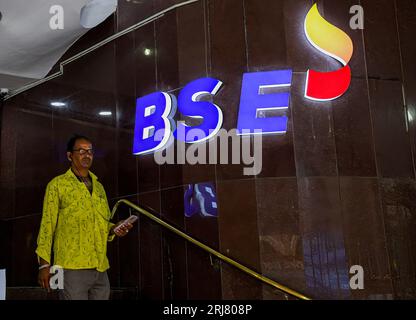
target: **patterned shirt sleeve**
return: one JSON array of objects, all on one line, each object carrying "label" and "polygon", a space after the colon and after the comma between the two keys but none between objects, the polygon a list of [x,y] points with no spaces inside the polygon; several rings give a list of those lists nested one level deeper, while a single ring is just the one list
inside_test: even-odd
[{"label": "patterned shirt sleeve", "polygon": [[43,207],[42,218],[39,232],[37,242],[37,248],[36,252],[39,258],[41,258],[51,264],[51,257],[52,245],[53,239],[58,217],[59,205],[59,200],[58,189],[57,184],[52,180],[47,186],[44,198]]}]

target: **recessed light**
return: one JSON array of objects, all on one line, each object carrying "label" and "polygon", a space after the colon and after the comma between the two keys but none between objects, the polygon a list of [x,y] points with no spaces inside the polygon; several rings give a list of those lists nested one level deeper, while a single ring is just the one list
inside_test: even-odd
[{"label": "recessed light", "polygon": [[145,49],[144,50],[144,55],[148,56],[151,55],[152,51],[152,50],[147,48]]},{"label": "recessed light", "polygon": [[67,104],[62,102],[56,101],[52,102],[51,101],[51,106],[56,107],[65,107],[66,105]]},{"label": "recessed light", "polygon": [[108,116],[112,115],[112,112],[108,111],[103,111],[99,112],[99,115],[104,116]]}]

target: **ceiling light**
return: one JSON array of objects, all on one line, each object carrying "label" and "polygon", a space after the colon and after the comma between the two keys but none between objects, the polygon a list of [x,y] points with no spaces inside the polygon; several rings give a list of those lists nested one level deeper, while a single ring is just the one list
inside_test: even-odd
[{"label": "ceiling light", "polygon": [[66,105],[67,104],[62,102],[56,101],[52,102],[51,101],[51,106],[56,107],[65,107]]},{"label": "ceiling light", "polygon": [[99,112],[99,115],[104,116],[108,116],[112,115],[112,112],[108,111],[103,111]]},{"label": "ceiling light", "polygon": [[144,50],[144,55],[148,56],[151,55],[152,51],[152,50],[147,48],[145,49]]}]

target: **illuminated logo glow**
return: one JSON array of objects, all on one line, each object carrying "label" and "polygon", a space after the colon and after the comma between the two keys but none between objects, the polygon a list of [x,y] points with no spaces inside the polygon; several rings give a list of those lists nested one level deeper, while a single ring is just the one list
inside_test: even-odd
[{"label": "illuminated logo glow", "polygon": [[353,44],[351,38],[343,31],[326,21],[320,14],[315,3],[308,13],[305,20],[304,27],[306,36],[309,42],[318,50],[326,55],[333,57],[343,65],[341,69],[331,72],[320,72],[313,70],[308,70],[305,91],[305,97],[311,100],[320,101],[327,101],[336,99],[343,95],[349,88],[351,80],[351,70],[348,65],[353,53]]}]

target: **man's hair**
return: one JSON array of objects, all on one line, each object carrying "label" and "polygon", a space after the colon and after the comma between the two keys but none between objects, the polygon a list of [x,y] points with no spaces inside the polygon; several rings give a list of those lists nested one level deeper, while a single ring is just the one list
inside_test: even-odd
[{"label": "man's hair", "polygon": [[77,140],[85,140],[91,142],[91,140],[87,137],[82,135],[76,134],[74,134],[69,140],[67,144],[67,152],[72,152],[74,147]]}]

